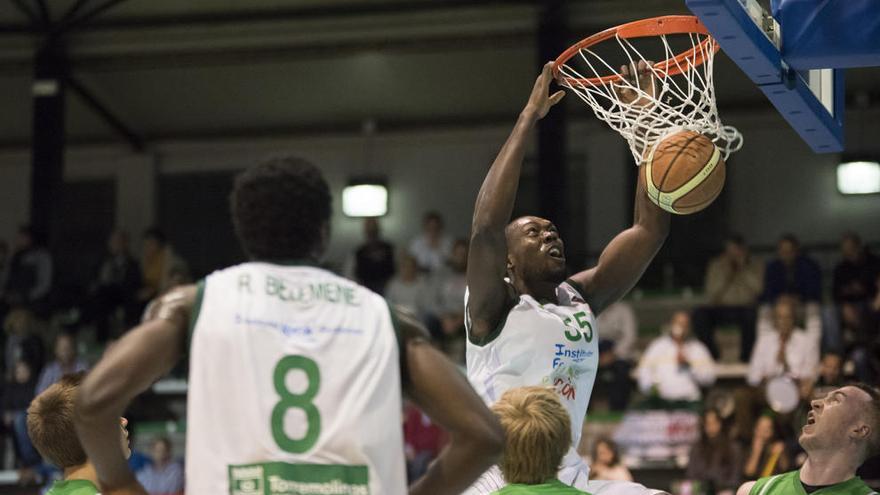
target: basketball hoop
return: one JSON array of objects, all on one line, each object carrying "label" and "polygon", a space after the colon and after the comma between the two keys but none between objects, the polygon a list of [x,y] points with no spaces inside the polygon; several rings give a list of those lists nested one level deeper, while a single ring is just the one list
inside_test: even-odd
[{"label": "basketball hoop", "polygon": [[[742,136],[734,127],[722,125],[718,114],[714,92],[713,63],[718,45],[697,17],[676,15],[652,18],[636,21],[602,31],[579,42],[562,53],[554,63],[554,73],[559,83],[573,91],[592,108],[597,116],[626,139],[637,164],[641,163],[645,154],[661,139],[668,134],[685,129],[693,130],[709,137],[719,149],[725,158],[742,147]],[[623,50],[625,56],[613,61],[617,66],[626,65],[635,69],[640,60],[646,62],[654,80],[654,95],[642,87],[638,77],[627,78],[594,51],[596,44],[614,39]],[[665,59],[652,64],[630,40],[658,37]],[[667,37],[677,35],[690,42],[690,48],[676,53]],[[622,92],[635,96],[628,102],[621,98]]]}]

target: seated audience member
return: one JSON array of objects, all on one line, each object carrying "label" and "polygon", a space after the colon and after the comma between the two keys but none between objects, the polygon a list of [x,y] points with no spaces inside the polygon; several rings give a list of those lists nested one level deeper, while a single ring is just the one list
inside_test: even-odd
[{"label": "seated audience member", "polygon": [[172,456],[171,443],[167,437],[159,437],[153,441],[151,452],[152,463],[136,473],[137,480],[150,495],[182,495],[184,491],[184,473],[182,464],[178,461],[174,460]]},{"label": "seated audience member", "polygon": [[395,270],[394,255],[394,248],[392,244],[382,239],[379,221],[373,217],[364,218],[363,225],[365,241],[356,249],[354,256],[354,276],[357,282],[382,296],[389,280],[393,275]]},{"label": "seated audience member", "polygon": [[386,288],[385,298],[392,304],[424,321],[429,298],[430,287],[423,275],[419,273],[415,258],[405,253],[400,258],[397,274],[391,279]]},{"label": "seated audience member", "polygon": [[54,350],[55,360],[46,365],[42,371],[38,380],[36,390],[37,396],[63,376],[69,374],[86,371],[88,367],[86,362],[78,357],[77,343],[74,336],[66,333],[61,333],[56,338]]},{"label": "seated audience member", "polygon": [[690,317],[686,311],[678,311],[673,314],[666,332],[657,338],[648,346],[639,363],[638,376],[639,387],[642,393],[656,395],[667,401],[699,401],[702,395],[700,388],[712,385],[715,381],[715,364],[707,348],[698,340],[690,339]]},{"label": "seated audience member", "polygon": [[432,272],[442,267],[451,253],[452,245],[451,239],[444,234],[444,224],[442,216],[437,211],[432,211],[425,214],[423,221],[423,233],[411,241],[409,248],[409,254],[414,257],[421,271]]},{"label": "seated audience member", "polygon": [[590,475],[590,479],[599,480],[633,481],[633,477],[627,467],[621,462],[617,447],[613,441],[607,438],[603,437],[595,441],[591,454]]},{"label": "seated audience member", "polygon": [[633,347],[636,341],[638,324],[632,305],[625,301],[618,301],[607,308],[598,316],[597,323],[600,330],[599,335],[599,349],[600,353],[597,380],[608,392],[610,407],[612,411],[622,411],[626,409],[633,386],[630,376],[630,371],[633,365]]},{"label": "seated audience member", "polygon": [[145,303],[164,293],[175,285],[176,280],[188,278],[188,268],[186,262],[178,255],[167,241],[165,234],[158,228],[154,227],[149,229],[144,233],[143,242],[142,262],[141,264],[144,286],[139,292],[139,300]]},{"label": "seated audience member", "polygon": [[571,443],[571,427],[569,415],[554,391],[544,387],[523,387],[507,390],[492,407],[506,433],[504,447],[499,464],[500,469],[508,485],[493,495],[544,494],[583,494],[587,493],[564,484],[557,479],[557,471]]},{"label": "seated audience member", "polygon": [[3,421],[3,430],[11,435],[16,456],[16,460],[22,461],[21,465],[34,465],[38,460],[32,451],[22,452],[22,446],[26,449],[30,447],[29,443],[24,446],[22,439],[16,439],[14,425],[16,420],[23,421],[26,416],[26,411],[35,395],[36,379],[29,364],[20,359],[15,365],[13,378],[5,384],[2,395]]},{"label": "seated audience member", "polygon": [[764,474],[757,481],[743,484],[736,495],[830,494],[851,495],[869,495],[876,492],[857,476],[856,472],[867,460],[880,452],[880,394],[872,387],[862,384],[831,390],[825,397],[812,401],[812,409],[806,425],[801,429],[798,441],[806,452],[806,459],[801,469],[774,476]]},{"label": "seated audience member", "polygon": [[[66,375],[35,398],[28,409],[27,424],[27,432],[37,450],[48,461],[63,470],[63,480],[55,482],[47,495],[99,495],[99,485],[95,469],[86,456],[75,431],[73,421],[75,397],[83,376],[80,372],[73,375]],[[126,418],[121,418],[120,445],[126,457],[130,456]]]},{"label": "seated audience member", "polygon": [[780,295],[786,294],[795,295],[800,302],[821,301],[821,271],[817,262],[800,251],[800,244],[797,238],[791,234],[785,234],[777,243],[777,258],[769,261],[765,269],[764,284],[764,291],[761,299],[762,303],[774,304]]},{"label": "seated audience member", "polygon": [[446,434],[441,428],[432,422],[426,414],[413,404],[406,402],[404,408],[404,438],[407,467],[407,479],[413,481],[419,478],[426,472],[429,465],[439,454],[446,443]]},{"label": "seated audience member", "polygon": [[791,468],[792,464],[786,444],[786,438],[782,424],[772,414],[763,414],[756,421],[750,447],[746,456],[743,471],[744,478],[751,480],[769,476],[784,472]]},{"label": "seated audience member", "polygon": [[725,427],[724,421],[716,409],[707,409],[702,416],[700,437],[692,447],[689,454],[689,460],[685,476],[688,480],[700,482],[701,486],[706,488],[705,492],[732,495],[742,481],[743,462],[742,455],[742,450],[738,444],[730,438]]},{"label": "seated audience member", "polygon": [[459,239],[454,242],[451,255],[444,266],[433,273],[430,278],[431,292],[430,297],[432,318],[436,320],[437,325],[428,325],[435,327],[432,331],[447,353],[456,362],[464,363],[464,299],[466,288],[466,275],[468,254],[468,241]]},{"label": "seated audience member", "polygon": [[708,348],[716,360],[720,356],[714,336],[715,328],[720,325],[731,324],[736,325],[741,332],[740,351],[740,361],[747,362],[754,344],[758,299],[763,289],[763,264],[751,257],[743,238],[737,235],[732,235],[726,241],[724,252],[710,262],[707,269],[705,281],[705,291],[710,303],[695,310],[693,316],[695,332],[697,336]]},{"label": "seated audience member", "polygon": [[137,292],[142,287],[141,269],[139,264],[130,252],[128,234],[122,231],[115,231],[110,236],[108,242],[108,254],[100,266],[91,292],[86,319],[95,322],[97,342],[104,343],[110,338],[110,325],[108,319],[118,310],[122,310],[124,328],[128,328],[137,324],[141,305],[137,299]]},{"label": "seated audience member", "polygon": [[7,381],[13,378],[15,364],[20,360],[28,364],[34,377],[41,372],[45,362],[45,347],[36,327],[34,316],[31,311],[23,307],[19,306],[11,309],[4,321],[4,329],[7,335],[4,350],[4,377]]},{"label": "seated audience member", "polygon": [[3,292],[6,303],[10,305],[23,305],[42,315],[48,310],[49,297],[51,293],[53,281],[53,259],[50,252],[45,246],[45,236],[26,225],[19,228],[13,252],[5,278],[5,286]]},{"label": "seated audience member", "polygon": [[880,273],[880,259],[868,251],[857,234],[852,232],[848,232],[842,236],[840,247],[842,260],[835,266],[833,273],[833,298],[835,303],[840,304],[847,302],[854,303],[864,303],[869,301],[877,295],[877,288],[876,281]]},{"label": "seated audience member", "polygon": [[773,309],[774,320],[773,331],[760,332],[749,365],[747,380],[748,386],[738,389],[735,394],[735,430],[737,438],[743,439],[753,428],[754,419],[759,411],[765,408],[764,387],[769,380],[782,376],[787,376],[796,381],[802,391],[814,378],[818,367],[819,351],[814,341],[801,329],[796,327],[796,309],[794,304],[789,298],[782,298],[775,305]]}]

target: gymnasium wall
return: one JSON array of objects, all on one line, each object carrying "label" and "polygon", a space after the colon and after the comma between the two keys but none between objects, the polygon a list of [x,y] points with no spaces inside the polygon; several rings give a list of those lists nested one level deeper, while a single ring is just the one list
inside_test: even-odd
[{"label": "gymnasium wall", "polygon": [[[467,235],[474,199],[485,172],[509,130],[506,126],[454,130],[380,133],[368,142],[361,136],[328,136],[293,139],[233,140],[202,142],[162,142],[150,154],[136,155],[119,146],[70,149],[67,159],[66,180],[75,181],[101,177],[116,179],[116,222],[137,235],[158,217],[156,175],[231,172],[273,153],[294,153],[320,164],[337,196],[350,177],[362,175],[384,175],[389,178],[390,212],[382,223],[386,238],[402,243],[418,233],[422,212],[433,208],[444,214],[451,236]],[[880,196],[845,197],[838,194],[835,185],[835,156],[814,155],[773,113],[756,116],[734,114],[729,120],[746,133],[746,146],[730,160],[725,194],[730,228],[743,233],[753,244],[770,245],[782,231],[793,231],[808,243],[831,242],[845,229],[857,230],[870,241],[880,241]],[[620,139],[591,121],[572,124],[569,141],[572,167],[586,167],[583,184],[572,184],[573,215],[587,222],[587,250],[595,252],[628,223],[630,212],[630,155]],[[29,195],[29,158],[26,151],[0,152],[0,192],[5,202],[0,214],[0,238],[11,238],[17,225],[27,218]],[[360,238],[360,222],[342,216],[338,196],[333,221],[333,241],[327,258],[339,264]],[[210,226],[193,226],[193,234]],[[527,166],[526,183],[533,172]]]}]

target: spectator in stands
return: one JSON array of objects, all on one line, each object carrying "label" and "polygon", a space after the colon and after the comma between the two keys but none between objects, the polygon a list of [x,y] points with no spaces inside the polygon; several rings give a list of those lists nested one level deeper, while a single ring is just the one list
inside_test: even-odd
[{"label": "spectator in stands", "polygon": [[421,270],[431,272],[440,268],[444,265],[451,252],[452,242],[444,233],[444,224],[442,216],[437,211],[432,211],[425,214],[423,221],[423,233],[413,240],[409,247],[409,252],[415,259]]},{"label": "spectator in stands", "polygon": [[188,278],[188,268],[185,261],[178,255],[168,243],[165,234],[159,229],[154,227],[147,230],[144,234],[143,244],[142,265],[144,287],[140,291],[139,298],[142,302],[146,302],[165,292],[172,287],[175,283]]},{"label": "spectator in stands", "polygon": [[[10,261],[10,252],[9,245],[6,240],[0,238],[0,301],[4,300],[4,293],[8,276]],[[0,310],[0,314],[2,314],[3,310]]]},{"label": "spectator in stands", "polygon": [[589,477],[596,480],[629,481],[633,481],[632,475],[628,469],[621,461],[616,444],[608,438],[604,437],[600,437],[595,442],[591,454],[590,472]]},{"label": "spectator in stands", "polygon": [[835,303],[839,304],[847,302],[854,303],[865,303],[873,299],[878,294],[876,281],[880,273],[880,259],[868,251],[857,234],[849,231],[842,236],[840,247],[842,260],[834,267],[833,278],[833,296]]},{"label": "spectator in stands", "polygon": [[761,301],[765,303],[773,304],[781,294],[790,294],[795,296],[801,301],[821,301],[821,273],[818,263],[811,258],[801,252],[799,240],[793,234],[785,234],[777,243],[777,258],[768,262],[765,272],[764,283],[764,290]]},{"label": "spectator in stands", "polygon": [[[27,409],[35,395],[36,377],[28,363],[20,360],[15,364],[12,380],[6,382],[3,388],[2,399],[2,409],[3,431],[11,435],[15,434],[14,425],[17,417],[24,417]],[[16,452],[16,459],[22,459],[17,442],[13,442]]]},{"label": "spectator in stands", "polygon": [[696,309],[693,316],[696,335],[708,348],[716,360],[720,356],[713,332],[717,326],[727,324],[737,325],[741,333],[740,358],[741,362],[747,362],[754,344],[757,303],[763,289],[764,266],[751,256],[743,238],[738,235],[731,235],[726,241],[724,252],[709,263],[705,280],[705,290],[710,304]]},{"label": "spectator in stands", "polygon": [[433,273],[430,278],[431,291],[429,305],[432,319],[436,319],[437,325],[429,325],[429,330],[433,326],[438,330],[435,336],[442,344],[445,352],[456,362],[464,363],[464,298],[466,287],[466,274],[468,258],[468,240],[458,239],[454,242],[451,254],[444,266]]},{"label": "spectator in stands", "polygon": [[715,383],[715,363],[706,347],[697,340],[689,338],[691,329],[690,316],[686,311],[675,311],[664,334],[656,338],[647,348],[640,361],[638,371],[639,388],[643,393],[654,395],[665,401],[697,401],[701,399],[701,387],[707,387]]},{"label": "spectator in stands", "polygon": [[429,417],[417,407],[407,401],[404,407],[404,438],[407,467],[407,479],[413,481],[419,478],[426,472],[429,465],[439,454],[446,443],[446,434],[440,427],[433,423]]},{"label": "spectator in stands", "polygon": [[34,317],[30,310],[23,307],[15,307],[7,315],[4,322],[4,329],[7,334],[4,350],[4,380],[9,381],[13,379],[15,362],[22,361],[28,365],[34,378],[41,372],[45,362],[45,350],[43,341],[37,333]]},{"label": "spectator in stands", "polygon": [[390,281],[386,289],[386,299],[392,304],[414,315],[424,321],[426,316],[426,309],[430,291],[428,283],[419,272],[415,258],[405,252],[400,257],[399,265],[397,273]]},{"label": "spectator in stands", "polygon": [[49,298],[52,287],[53,275],[53,259],[44,244],[45,239],[28,225],[20,227],[9,266],[4,293],[7,304],[14,305],[26,305],[36,312],[42,314],[48,311]]},{"label": "spectator in stands", "polygon": [[855,374],[858,381],[873,383],[876,378],[871,355],[878,339],[878,330],[868,306],[851,302],[845,302],[840,305],[840,318],[841,344],[839,349],[843,351],[845,357],[851,360],[855,367]]},{"label": "spectator in stands", "polygon": [[709,408],[702,414],[700,437],[690,450],[686,478],[692,481],[698,481],[705,489],[704,493],[732,494],[742,481],[743,461],[742,448],[730,438],[720,413],[715,409]]},{"label": "spectator in stands", "polygon": [[86,362],[78,357],[77,343],[73,334],[61,333],[56,338],[54,350],[55,360],[51,362],[44,368],[40,374],[36,389],[36,394],[38,395],[55,383],[63,376],[69,374],[86,371],[88,367]]},{"label": "spectator in stands", "polygon": [[796,308],[792,298],[780,298],[773,308],[774,322],[772,331],[760,332],[750,360],[747,378],[748,386],[738,389],[735,394],[735,430],[737,438],[742,439],[751,432],[756,415],[766,405],[764,387],[769,380],[781,376],[788,376],[797,382],[801,390],[813,380],[819,363],[819,349],[813,339],[803,330],[796,327]]},{"label": "spectator in stands", "polygon": [[630,376],[630,372],[634,362],[633,347],[636,341],[638,326],[636,316],[631,304],[625,301],[618,301],[602,311],[597,320],[600,329],[599,336],[599,367],[597,379],[603,387],[608,390],[609,403],[611,410],[622,411],[626,409],[633,386]]},{"label": "spectator in stands", "polygon": [[86,319],[95,322],[97,342],[106,343],[110,335],[109,320],[118,309],[124,314],[122,324],[126,329],[135,325],[140,315],[140,305],[137,299],[137,292],[142,286],[142,272],[139,264],[130,253],[128,234],[122,231],[114,231],[108,239],[108,255],[101,264],[92,287],[88,314]]},{"label": "spectator in stands", "polygon": [[137,480],[150,495],[182,495],[184,491],[184,473],[182,464],[178,461],[173,459],[170,439],[166,437],[159,437],[152,443],[152,464],[146,467],[136,474]]},{"label": "spectator in stands", "polygon": [[774,416],[768,413],[760,416],[755,425],[751,443],[746,459],[743,472],[745,480],[752,480],[788,471],[792,466],[790,455],[786,446],[787,441],[783,426]]},{"label": "spectator in stands", "polygon": [[356,250],[354,271],[355,279],[361,284],[379,294],[384,294],[386,285],[394,273],[395,268],[394,261],[394,246],[380,237],[380,225],[378,219],[373,217],[364,218],[363,225],[365,240]]}]

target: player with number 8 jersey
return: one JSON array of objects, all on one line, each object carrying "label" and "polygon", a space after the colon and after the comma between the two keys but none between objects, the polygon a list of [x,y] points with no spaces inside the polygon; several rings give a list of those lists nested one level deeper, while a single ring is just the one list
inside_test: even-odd
[{"label": "player with number 8 jersey", "polygon": [[87,377],[79,393],[76,426],[84,449],[95,467],[104,495],[144,494],[118,450],[118,418],[131,400],[172,368],[182,354],[189,353],[186,472],[187,492],[199,495],[378,494],[399,495],[407,492],[402,432],[402,393],[450,433],[450,443],[409,490],[410,495],[451,495],[460,493],[497,459],[503,444],[503,429],[454,364],[428,342],[427,331],[410,316],[390,308],[379,294],[316,266],[327,242],[331,204],[330,189],[317,167],[303,160],[282,156],[252,167],[237,176],[232,195],[232,220],[241,244],[251,261],[215,272],[198,285],[175,288],[152,304],[143,322],[110,349]]},{"label": "player with number 8 jersey", "polygon": [[[202,297],[192,334],[189,382],[187,446],[187,487],[195,493],[220,493],[227,477],[231,494],[262,493],[307,493],[318,488],[354,494],[401,492],[406,485],[403,452],[385,446],[403,443],[401,428],[388,428],[389,418],[398,418],[402,411],[398,351],[391,315],[386,302],[378,295],[318,267],[251,262],[208,275],[200,289]],[[235,403],[222,405],[228,389],[236,390]],[[245,459],[265,459],[271,462],[241,462]]]}]

